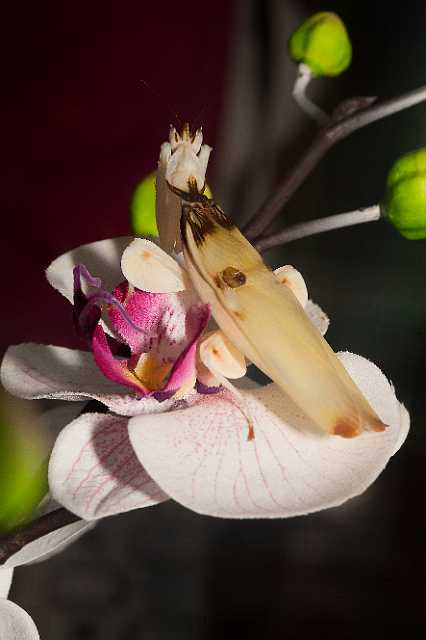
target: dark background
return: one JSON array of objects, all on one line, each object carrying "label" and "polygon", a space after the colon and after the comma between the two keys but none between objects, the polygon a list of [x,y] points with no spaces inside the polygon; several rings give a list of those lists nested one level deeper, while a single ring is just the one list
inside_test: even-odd
[{"label": "dark background", "polygon": [[[296,110],[289,97],[295,69],[286,61],[285,39],[303,16],[325,8],[339,12],[348,26],[354,47],[353,65],[340,79],[315,82],[321,103],[330,106],[348,95],[392,96],[426,83],[426,9],[424,2],[411,0],[396,4],[347,0],[326,3],[263,0],[169,3],[105,2],[17,2],[9,5],[2,26],[3,160],[1,263],[2,271],[1,346],[28,340],[75,346],[69,307],[43,280],[43,269],[61,252],[85,242],[128,233],[128,201],[138,180],[155,167],[159,148],[177,111],[181,119],[203,124],[207,141],[215,147],[208,176],[216,195],[238,222],[248,216],[298,154],[313,133],[312,125]],[[412,414],[412,429],[406,444],[368,493],[340,508],[292,520],[234,522],[197,516],[172,502],[107,520],[65,553],[42,565],[19,569],[11,597],[34,617],[43,640],[166,638],[220,638],[251,631],[259,636],[358,638],[359,633],[379,635],[396,628],[415,636],[425,628],[424,577],[426,570],[425,521],[423,511],[425,441],[426,243],[404,241],[391,227],[376,223],[297,242],[267,256],[273,265],[292,263],[304,273],[312,295],[332,317],[328,338],[335,349],[348,349],[371,358],[385,371]],[[426,105],[422,105],[358,132],[334,149],[288,206],[282,219],[297,221],[373,204],[381,198],[385,176],[392,162],[401,154],[426,143]]]}]

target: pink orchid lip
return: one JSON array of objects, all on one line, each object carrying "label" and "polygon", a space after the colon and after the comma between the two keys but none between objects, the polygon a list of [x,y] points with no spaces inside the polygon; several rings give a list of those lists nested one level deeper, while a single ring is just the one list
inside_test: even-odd
[{"label": "pink orchid lip", "polygon": [[[188,385],[193,377],[195,385],[196,355],[197,343],[207,325],[210,315],[210,307],[190,297],[184,304],[183,294],[151,294],[132,287],[126,282],[122,283],[111,293],[102,288],[101,280],[92,276],[84,265],[78,265],[74,270],[74,317],[78,334],[90,343],[97,366],[107,378],[131,389],[143,397],[151,396],[160,402],[171,398],[182,388]],[[138,376],[135,368],[141,355],[152,352],[158,359],[159,365],[167,368],[170,363],[170,370],[165,376],[163,385],[152,384]],[[100,323],[102,303],[107,303],[111,327],[118,339],[106,334]],[[82,279],[96,291],[88,296],[83,292]],[[130,356],[119,358],[114,356],[130,347]]]}]

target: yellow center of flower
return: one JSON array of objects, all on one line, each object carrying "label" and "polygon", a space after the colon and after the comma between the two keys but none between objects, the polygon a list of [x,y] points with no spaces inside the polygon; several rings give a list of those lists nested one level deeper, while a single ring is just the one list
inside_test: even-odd
[{"label": "yellow center of flower", "polygon": [[130,370],[136,378],[150,391],[156,391],[163,388],[167,381],[173,367],[173,363],[168,363],[160,362],[154,353],[143,353],[138,360],[135,367]]}]

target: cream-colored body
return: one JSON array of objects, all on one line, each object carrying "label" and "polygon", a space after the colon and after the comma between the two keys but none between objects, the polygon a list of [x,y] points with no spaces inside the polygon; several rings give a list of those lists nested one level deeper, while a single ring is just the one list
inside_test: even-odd
[{"label": "cream-colored body", "polygon": [[156,184],[156,219],[163,249],[169,253],[173,251],[179,253],[182,249],[180,240],[179,223],[181,212],[181,202],[179,197],[169,189],[168,184],[185,191],[188,187],[188,181],[192,181],[200,193],[205,188],[205,175],[212,147],[202,143],[203,139],[201,128],[192,134],[187,123],[179,134],[173,126],[170,130],[169,141],[162,144],[159,159]]},{"label": "cream-colored body", "polygon": [[[258,252],[235,227],[223,225],[214,208],[205,203],[185,204],[182,225],[184,240],[184,251],[190,277],[201,298],[210,304],[213,316],[221,329],[241,352],[285,391],[304,412],[325,431],[346,437],[356,436],[364,430],[380,431],[385,427],[319,332],[311,323],[291,289],[282,286],[274,273],[267,268]],[[245,275],[245,283],[229,287],[221,276],[230,266]]]}]

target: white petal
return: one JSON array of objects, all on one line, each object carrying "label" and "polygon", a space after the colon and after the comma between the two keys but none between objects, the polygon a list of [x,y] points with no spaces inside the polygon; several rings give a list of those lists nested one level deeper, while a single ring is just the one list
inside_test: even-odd
[{"label": "white petal", "polygon": [[62,527],[43,536],[27,544],[20,550],[8,558],[2,566],[11,568],[34,563],[44,561],[59,553],[77,540],[85,533],[92,529],[96,523],[88,522],[81,520]]},{"label": "white petal", "polygon": [[121,256],[125,248],[134,238],[128,236],[98,241],[81,246],[60,256],[52,262],[46,271],[46,276],[50,284],[71,302],[73,301],[73,268],[79,264],[84,264],[92,275],[101,278],[103,287],[111,292],[123,279],[120,266]]},{"label": "white petal", "polygon": [[0,636],[1,640],[41,640],[37,629],[31,617],[20,607],[11,601],[4,599],[0,599]]},{"label": "white petal", "polygon": [[8,596],[12,581],[13,575],[13,568],[4,568],[2,564],[0,567],[0,598],[7,598]]},{"label": "white petal", "polygon": [[59,436],[52,453],[49,466],[49,484],[53,497],[65,507],[86,520],[91,520],[156,504],[169,498],[148,475],[138,460],[130,444],[127,428],[128,422],[126,418],[113,415],[88,413],[81,416],[65,428]]},{"label": "white petal", "polygon": [[129,435],[137,455],[147,471],[172,498],[194,511],[215,516],[232,518],[287,517],[299,515],[338,505],[365,490],[381,472],[405,436],[408,428],[408,415],[401,408],[386,378],[375,365],[360,357],[345,353],[338,356],[388,428],[382,433],[368,432],[350,440],[322,433],[313,424],[274,384],[244,394],[254,421],[255,440],[247,442],[247,421],[227,394],[205,397],[199,404],[182,411],[143,418],[133,417],[129,423]]},{"label": "white petal", "polygon": [[35,426],[35,429],[45,433],[48,439],[48,445],[52,447],[60,431],[70,422],[76,418],[80,414],[86,403],[82,402],[74,402],[72,403],[65,403],[41,414]]},{"label": "white petal", "polygon": [[185,272],[179,264],[170,256],[151,241],[139,238],[135,238],[131,243],[124,251],[121,260],[121,266],[124,277],[135,287],[147,292],[158,293],[174,293],[185,290],[187,286]]},{"label": "white petal", "polygon": [[164,411],[174,404],[174,399],[160,403],[152,398],[142,398],[130,393],[122,386],[114,383],[104,376],[97,367],[91,353],[53,346],[38,345],[29,343],[10,347],[5,354],[1,367],[1,383],[13,395],[27,399],[45,398],[78,401],[90,398],[98,400],[117,413],[124,415],[133,415],[147,412]]}]

